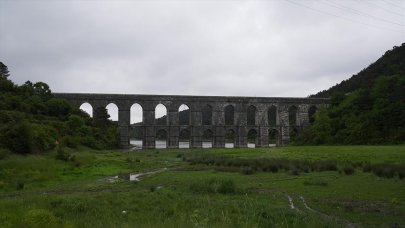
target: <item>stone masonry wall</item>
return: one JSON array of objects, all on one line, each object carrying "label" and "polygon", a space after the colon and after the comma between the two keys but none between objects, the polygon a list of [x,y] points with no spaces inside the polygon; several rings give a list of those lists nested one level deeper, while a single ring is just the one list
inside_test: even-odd
[{"label": "stone masonry wall", "polygon": [[[309,125],[309,120],[308,111],[311,106],[320,107],[329,105],[329,99],[309,98],[254,97],[207,96],[152,95],[107,94],[65,93],[54,93],[55,96],[69,100],[73,103],[78,106],[86,102],[90,104],[94,110],[98,107],[104,107],[113,102],[118,108],[118,125],[120,136],[120,143],[122,148],[128,148],[130,145],[130,110],[132,105],[136,103],[142,107],[143,113],[143,122],[141,126],[143,133],[143,148],[147,149],[151,148],[155,148],[155,142],[156,132],[163,129],[167,132],[167,148],[178,148],[180,130],[185,129],[190,130],[190,148],[202,148],[202,141],[203,131],[207,129],[213,131],[213,147],[221,148],[225,147],[225,135],[228,130],[232,130],[236,133],[234,147],[247,147],[247,135],[250,130],[254,130],[257,134],[256,141],[256,147],[269,147],[269,142],[268,135],[270,130],[274,129],[278,132],[279,138],[277,141],[280,146],[289,144],[290,138],[289,113],[289,107],[293,106],[298,107],[296,115],[297,121],[297,126],[301,129]],[[162,104],[166,107],[168,116],[166,125],[155,125],[155,108],[158,104]],[[178,109],[182,104],[186,104],[190,110],[190,122],[188,126],[179,126]],[[212,123],[209,125],[202,125],[202,108],[207,105],[211,106],[212,110]],[[231,126],[225,124],[224,110],[227,105],[232,105],[234,109],[234,122]],[[274,105],[277,109],[277,126],[269,126],[267,118],[268,109]],[[251,106],[255,107],[255,125],[247,125],[247,109]]]}]

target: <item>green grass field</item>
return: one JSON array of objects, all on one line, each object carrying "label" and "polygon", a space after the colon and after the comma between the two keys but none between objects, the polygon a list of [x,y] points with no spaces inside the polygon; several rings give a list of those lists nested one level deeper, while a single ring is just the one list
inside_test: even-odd
[{"label": "green grass field", "polygon": [[[405,146],[338,146],[292,147],[253,149],[197,149],[124,151],[92,151],[84,148],[77,151],[67,151],[76,157],[68,162],[54,159],[56,154],[19,156],[10,155],[0,161],[0,227],[382,227],[405,227],[405,179],[402,175],[405,169]],[[136,181],[129,181],[128,173],[148,173]],[[113,182],[106,181],[106,177],[119,176]],[[330,161],[326,169],[322,169],[325,161]]]}]

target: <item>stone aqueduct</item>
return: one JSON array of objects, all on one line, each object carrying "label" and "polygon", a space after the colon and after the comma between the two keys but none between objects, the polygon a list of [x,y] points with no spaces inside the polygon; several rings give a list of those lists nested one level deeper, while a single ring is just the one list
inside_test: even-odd
[{"label": "stone aqueduct", "polygon": [[[100,107],[104,107],[113,102],[118,108],[118,124],[121,147],[126,148],[130,147],[130,132],[131,128],[130,119],[130,110],[132,105],[138,103],[143,109],[143,120],[141,126],[143,135],[142,144],[144,149],[155,148],[155,138],[158,131],[164,130],[167,134],[167,148],[179,148],[180,131],[187,129],[190,133],[190,148],[202,148],[203,135],[205,131],[211,131],[213,136],[212,147],[219,148],[225,147],[225,132],[232,130],[235,134],[234,147],[247,147],[247,136],[249,131],[254,130],[257,135],[255,145],[257,147],[269,147],[269,131],[276,131],[279,136],[276,145],[287,145],[290,140],[290,127],[289,109],[293,106],[296,111],[292,118],[296,118],[294,128],[300,130],[309,125],[309,109],[328,105],[329,99],[313,98],[288,98],[266,97],[240,97],[218,96],[192,96],[170,95],[143,95],[113,94],[55,93],[57,97],[64,98],[79,106],[84,103],[89,103],[94,110]],[[167,124],[155,124],[155,107],[159,104],[163,104],[167,110]],[[183,103],[189,107],[189,125],[179,125],[179,108]],[[233,110],[231,122],[225,120],[225,110],[228,106]],[[207,112],[203,112],[204,107],[209,109],[209,123],[203,123],[203,119]],[[270,122],[268,118],[270,110],[275,113],[275,121]],[[254,111],[254,120],[248,121],[248,111]]]}]

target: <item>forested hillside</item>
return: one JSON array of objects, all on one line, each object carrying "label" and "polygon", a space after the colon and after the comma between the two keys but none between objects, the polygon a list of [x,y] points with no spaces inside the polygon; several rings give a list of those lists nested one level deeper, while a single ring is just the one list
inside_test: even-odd
[{"label": "forested hillside", "polygon": [[384,55],[375,62],[370,65],[366,68],[362,70],[357,74],[326,90],[324,90],[314,95],[309,96],[314,97],[327,98],[337,93],[349,93],[361,88],[367,90],[371,90],[374,85],[379,77],[384,76],[393,76],[398,75],[405,76],[405,42],[401,46],[395,47],[391,50],[387,51]]},{"label": "forested hillside", "polygon": [[316,114],[316,118],[314,124],[303,132],[303,134],[294,142],[298,144],[396,144],[405,142],[405,43],[399,47],[395,47],[391,50],[386,52],[381,58],[359,73],[327,90],[321,92],[311,97],[331,97],[332,103],[329,108],[319,110]]},{"label": "forested hillside", "polygon": [[13,83],[9,78],[9,72],[6,66],[0,62],[0,149],[3,153],[12,152],[25,154],[26,153],[40,153],[51,150],[56,146],[63,147],[63,146],[76,147],[80,145],[84,145],[93,148],[112,148],[118,146],[118,136],[116,127],[114,123],[108,120],[108,115],[106,109],[95,110],[97,118],[93,119],[89,117],[86,113],[75,107],[67,101],[53,96],[48,85],[42,82],[33,83],[29,81],[20,86]]}]

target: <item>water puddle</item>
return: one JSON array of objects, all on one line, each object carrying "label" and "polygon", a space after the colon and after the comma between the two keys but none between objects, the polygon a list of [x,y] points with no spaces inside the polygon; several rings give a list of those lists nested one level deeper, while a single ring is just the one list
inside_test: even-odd
[{"label": "water puddle", "polygon": [[292,198],[291,197],[287,195],[289,201],[289,205],[291,209],[294,209],[295,208],[293,202]]},{"label": "water puddle", "polygon": [[98,181],[112,183],[116,182],[120,179],[119,176],[109,176],[111,177],[107,177],[99,179]]},{"label": "water puddle", "polygon": [[140,178],[146,176],[159,173],[164,171],[168,169],[169,168],[165,168],[161,169],[153,171],[141,173],[130,173],[114,176],[105,177],[100,179],[98,179],[98,181],[112,183],[122,180],[125,181],[140,181]]},{"label": "water puddle", "polygon": [[166,168],[165,168],[158,170],[149,172],[141,173],[130,173],[129,176],[129,181],[137,181],[141,180],[138,178],[145,176],[154,174],[162,172],[168,169]]}]

